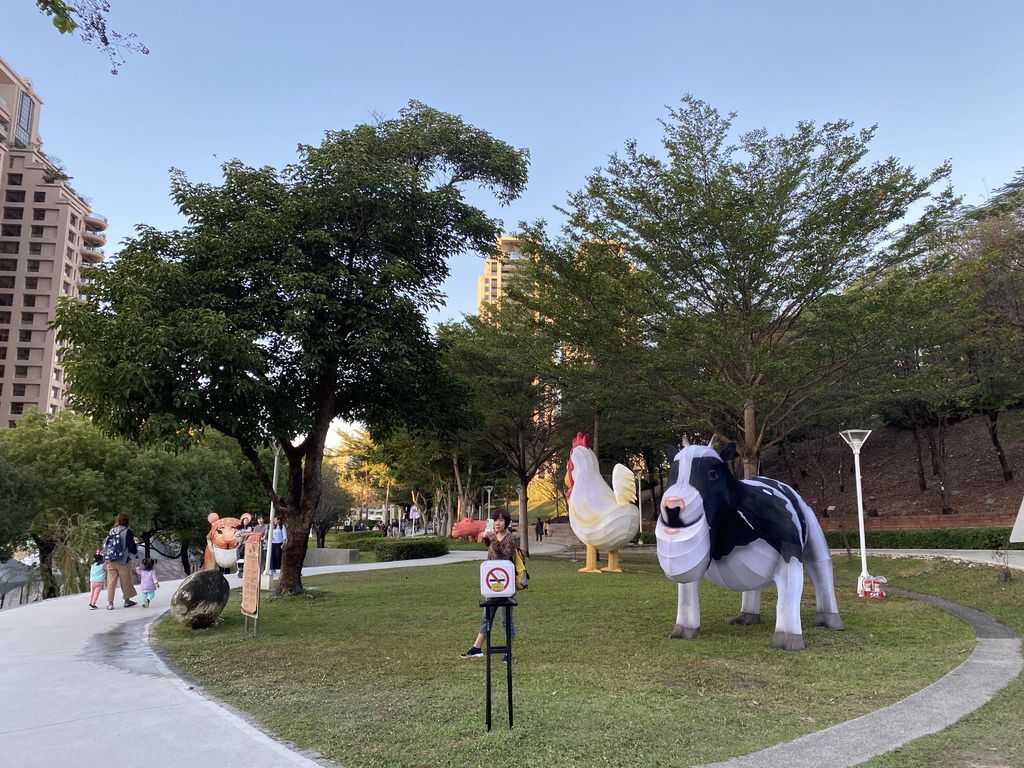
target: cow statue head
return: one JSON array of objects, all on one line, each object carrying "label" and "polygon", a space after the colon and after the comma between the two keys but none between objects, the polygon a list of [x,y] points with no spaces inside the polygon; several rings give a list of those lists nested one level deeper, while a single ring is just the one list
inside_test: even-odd
[{"label": "cow statue head", "polygon": [[709,519],[709,512],[728,498],[733,479],[727,463],[736,456],[735,444],[731,443],[720,454],[709,446],[689,445],[678,451],[673,446],[666,446],[665,451],[671,467],[667,486],[661,502],[661,509],[656,528],[659,561],[666,575],[677,582],[686,583],[698,580],[707,569],[711,554],[711,527],[714,521]]}]

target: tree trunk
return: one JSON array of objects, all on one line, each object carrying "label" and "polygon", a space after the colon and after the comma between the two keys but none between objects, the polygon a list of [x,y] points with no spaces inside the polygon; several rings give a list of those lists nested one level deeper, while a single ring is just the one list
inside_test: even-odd
[{"label": "tree trunk", "polygon": [[756,432],[755,409],[755,404],[753,400],[747,400],[744,406],[744,437],[741,455],[745,479],[755,477],[758,473],[759,464]]},{"label": "tree trunk", "polygon": [[[928,440],[930,446],[935,446],[935,450],[933,450],[933,459],[936,463],[937,475],[939,480],[942,514],[952,514],[954,510],[951,503],[946,473],[946,465],[943,457],[937,448],[941,441],[941,436],[938,441],[936,440],[935,429],[930,423],[925,427]],[[944,429],[944,419],[939,419],[939,430]]]},{"label": "tree trunk", "polygon": [[53,557],[56,547],[56,542],[48,539],[42,539],[33,534],[33,539],[39,552],[40,564],[40,573],[42,581],[42,587],[41,591],[43,599],[55,598],[59,596],[60,588],[53,570]]},{"label": "tree trunk", "polygon": [[839,493],[845,493],[845,475],[844,471],[846,455],[845,451],[841,451],[839,459],[839,485],[838,489]]},{"label": "tree trunk", "polygon": [[989,433],[991,441],[996,451],[1002,471],[1004,481],[1009,483],[1013,478],[1013,474],[1008,465],[1005,454],[1000,442],[998,434],[998,425],[999,409],[987,411]]},{"label": "tree trunk", "polygon": [[325,541],[327,529],[322,527],[318,527],[315,532],[316,540],[316,548],[325,548]]},{"label": "tree trunk", "polygon": [[923,460],[923,453],[918,426],[915,424],[913,428],[913,434],[916,452],[916,464],[919,490],[923,492],[927,490],[927,482],[925,476]]},{"label": "tree trunk", "polygon": [[529,481],[520,479],[519,494],[519,530],[520,546],[525,556],[529,557],[529,532],[528,499],[527,490]]},{"label": "tree trunk", "polygon": [[925,427],[925,431],[930,453],[932,468],[932,477],[940,477],[941,475],[939,452],[938,446],[935,438],[934,429],[930,422],[926,422]]},{"label": "tree trunk", "polygon": [[182,541],[179,554],[179,557],[184,574],[187,576],[191,574],[191,563],[189,557],[189,547],[186,541]]}]

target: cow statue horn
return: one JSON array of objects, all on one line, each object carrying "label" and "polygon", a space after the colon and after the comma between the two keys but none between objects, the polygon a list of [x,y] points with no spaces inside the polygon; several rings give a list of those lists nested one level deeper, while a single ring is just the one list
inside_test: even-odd
[{"label": "cow statue horn", "polygon": [[713,433],[708,443],[708,447],[713,447],[716,439],[717,439],[717,433]]},{"label": "cow statue horn", "polygon": [[688,439],[685,433],[682,437],[682,443],[684,448],[690,446],[691,444]]}]

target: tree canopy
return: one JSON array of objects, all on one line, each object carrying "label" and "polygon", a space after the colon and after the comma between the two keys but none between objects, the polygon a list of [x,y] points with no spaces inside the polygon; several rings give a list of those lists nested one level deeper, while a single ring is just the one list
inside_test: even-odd
[{"label": "tree canopy", "polygon": [[[236,439],[293,535],[284,550],[281,589],[299,591],[310,515],[319,500],[324,443],[332,418],[363,421],[374,432],[445,417],[441,398],[448,389],[424,312],[439,303],[450,256],[461,251],[491,251],[499,223],[463,199],[464,186],[479,185],[505,204],[521,194],[527,179],[527,154],[446,113],[413,101],[397,118],[327,133],[320,146],[299,146],[297,162],[281,170],[226,163],[220,185],[189,181],[180,171],[172,174],[172,196],[188,223],[178,231],[163,232],[141,225],[116,262],[90,270],[91,285],[84,302],[63,301],[56,311],[61,340],[70,343],[64,362],[71,381],[71,403],[110,430],[137,440],[185,443],[208,426]],[[287,493],[276,494],[258,448],[271,442],[279,443],[287,460]]]}]

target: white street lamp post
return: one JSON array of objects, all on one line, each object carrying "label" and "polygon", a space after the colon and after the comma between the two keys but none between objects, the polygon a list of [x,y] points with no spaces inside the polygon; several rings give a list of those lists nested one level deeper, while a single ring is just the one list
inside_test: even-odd
[{"label": "white street lamp post", "polygon": [[491,517],[491,494],[493,490],[494,486],[488,486],[484,487],[487,493],[487,519],[489,520]]},{"label": "white street lamp post", "polygon": [[864,516],[859,457],[860,449],[870,434],[872,430],[847,430],[839,433],[853,451],[854,457],[860,544],[861,564],[862,568],[858,581],[858,596],[865,596],[865,582],[870,576],[867,569]]},{"label": "white street lamp post", "polygon": [[[269,526],[267,531],[266,540],[267,553],[264,574],[265,585],[268,590],[272,588],[273,576],[271,570],[271,559],[273,530],[275,522],[275,504],[271,500],[269,515]],[[274,469],[272,483],[272,487],[275,495],[277,491],[278,482],[279,460],[281,449],[280,445],[275,444],[274,465]]]}]

